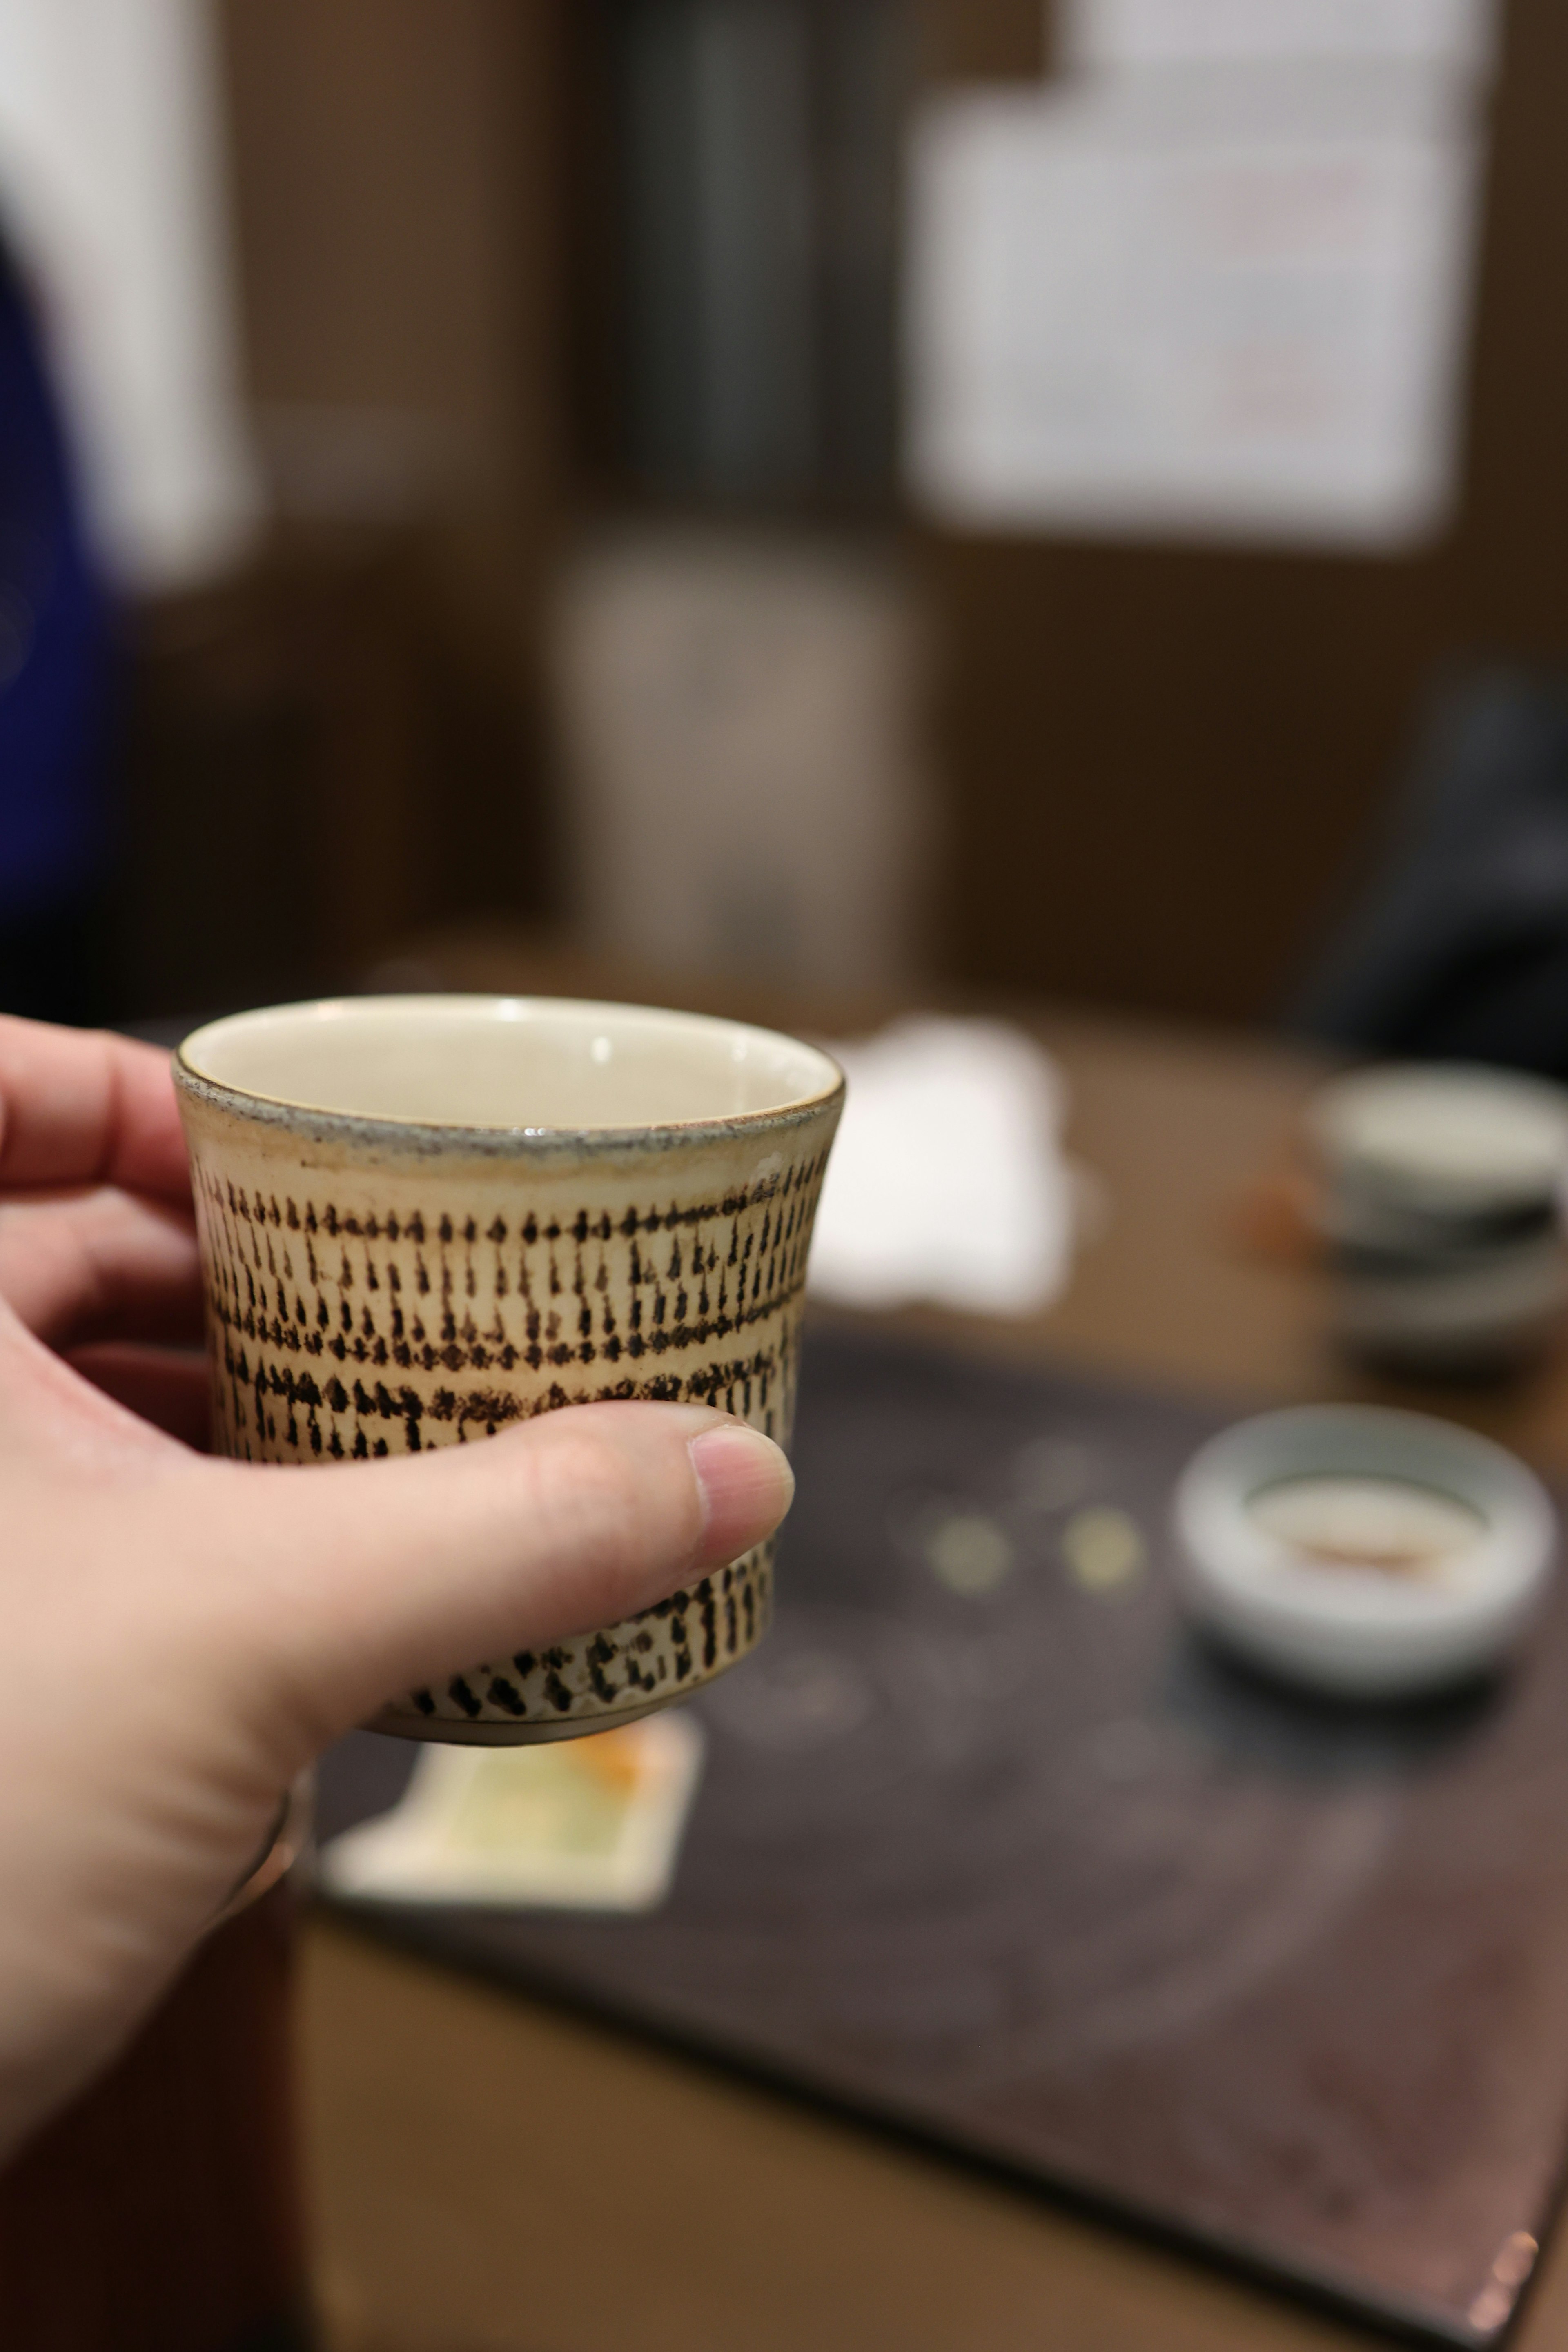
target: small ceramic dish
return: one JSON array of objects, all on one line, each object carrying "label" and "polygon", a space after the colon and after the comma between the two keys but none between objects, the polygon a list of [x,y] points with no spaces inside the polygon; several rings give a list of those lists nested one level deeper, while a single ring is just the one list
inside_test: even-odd
[{"label": "small ceramic dish", "polygon": [[1172,1505],[1189,1612],[1233,1651],[1285,1679],[1337,1696],[1371,1698],[1417,1695],[1475,1675],[1498,1664],[1516,1643],[1541,1607],[1555,1568],[1557,1517],[1543,1486],[1517,1459],[1489,1441],[1432,1417],[1369,1406],[1321,1406],[1285,1410],[1232,1426],[1202,1448],[1181,1476]]},{"label": "small ceramic dish", "polygon": [[1356,1071],[1322,1087],[1310,1108],[1307,1128],[1324,1177],[1322,1223],[1333,1261],[1335,1316],[1341,1339],[1356,1355],[1415,1376],[1488,1376],[1525,1360],[1550,1339],[1568,1302],[1568,1266],[1560,1200],[1568,1166],[1568,1090],[1515,1072],[1456,1065],[1389,1065]]},{"label": "small ceramic dish", "polygon": [[1491,1223],[1556,1201],[1568,1168],[1568,1089],[1511,1070],[1459,1064],[1391,1064],[1355,1070],[1321,1087],[1308,1111],[1308,1131],[1340,1194],[1340,1214],[1352,1219],[1355,1234],[1380,1219],[1402,1227],[1423,1218],[1443,1228],[1456,1222]]}]

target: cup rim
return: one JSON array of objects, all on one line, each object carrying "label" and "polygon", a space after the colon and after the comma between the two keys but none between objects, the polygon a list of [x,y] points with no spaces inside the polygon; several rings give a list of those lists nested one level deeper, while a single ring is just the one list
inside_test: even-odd
[{"label": "cup rim", "polygon": [[[182,1041],[174,1056],[174,1082],[184,1094],[230,1115],[321,1142],[352,1142],[421,1158],[460,1150],[474,1157],[551,1159],[623,1151],[672,1150],[706,1142],[784,1131],[816,1119],[842,1102],[847,1082],[839,1065],[821,1046],[757,1024],[675,1008],[554,996],[452,992],[329,997],[253,1008],[203,1023]],[[459,1012],[485,1008],[496,1018],[500,1008],[600,1015],[640,1025],[672,1020],[697,1029],[792,1048],[820,1064],[822,1082],[814,1091],[759,1108],[701,1118],[649,1122],[619,1127],[534,1128],[413,1119],[339,1110],[246,1088],[209,1075],[197,1066],[202,1045],[222,1032],[292,1014],[310,1014],[325,1018],[395,1005]]]}]

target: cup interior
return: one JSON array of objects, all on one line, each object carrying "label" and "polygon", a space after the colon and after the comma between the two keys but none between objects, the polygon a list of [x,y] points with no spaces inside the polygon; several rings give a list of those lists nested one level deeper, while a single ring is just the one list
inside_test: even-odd
[{"label": "cup interior", "polygon": [[183,1043],[179,1059],[194,1076],[241,1096],[350,1118],[528,1133],[619,1130],[721,1121],[805,1106],[834,1093],[841,1080],[826,1054],[778,1034],[697,1014],[576,1001],[451,995],[329,1000],[241,1013],[201,1027]]}]

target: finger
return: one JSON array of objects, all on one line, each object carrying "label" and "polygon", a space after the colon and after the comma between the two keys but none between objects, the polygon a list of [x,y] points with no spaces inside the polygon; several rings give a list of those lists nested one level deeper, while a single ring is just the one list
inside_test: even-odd
[{"label": "finger", "polygon": [[201,1466],[211,1490],[201,1569],[209,1594],[220,1570],[237,1595],[231,1656],[261,1726],[272,1726],[286,1770],[398,1693],[476,1663],[620,1621],[762,1540],[787,1510],[794,1482],[783,1453],[758,1432],[703,1407],[605,1402],[553,1412],[480,1444],[363,1465],[279,1469],[216,1463]]},{"label": "finger", "polygon": [[137,1198],[114,1187],[105,1186],[68,1195],[0,1200],[0,1293],[26,1328],[56,1347],[114,1338],[134,1338],[176,1344],[199,1341],[203,1327],[199,1258],[191,1213],[170,1203]]},{"label": "finger", "polygon": [[210,1367],[205,1350],[153,1348],[111,1342],[73,1349],[67,1359],[71,1368],[95,1389],[195,1452],[205,1453],[211,1444],[212,1384]]},{"label": "finger", "polygon": [[145,1045],[100,1033],[85,1033],[0,1015],[0,1187],[109,1183],[176,1202],[189,1197],[188,1171],[168,1055]]}]

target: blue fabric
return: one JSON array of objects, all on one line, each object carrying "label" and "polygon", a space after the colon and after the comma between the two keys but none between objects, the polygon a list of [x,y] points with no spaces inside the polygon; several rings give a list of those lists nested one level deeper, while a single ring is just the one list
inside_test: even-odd
[{"label": "blue fabric", "polygon": [[110,747],[113,650],[110,607],[87,541],[63,431],[18,274],[0,246],[0,923],[42,913],[80,898],[100,875],[107,849],[106,769]]}]

